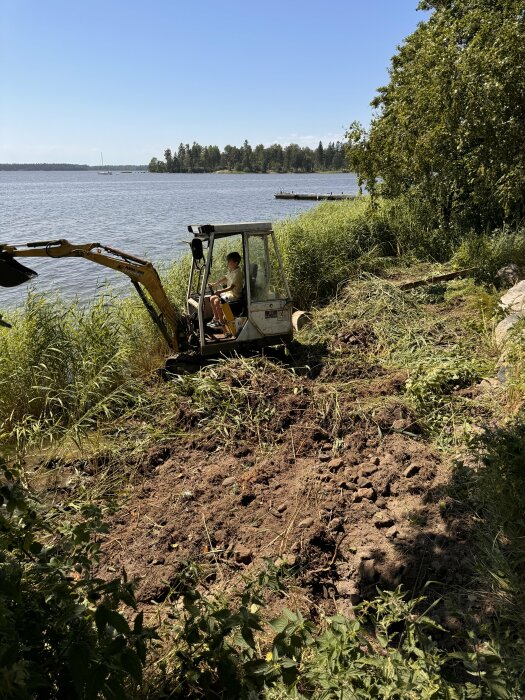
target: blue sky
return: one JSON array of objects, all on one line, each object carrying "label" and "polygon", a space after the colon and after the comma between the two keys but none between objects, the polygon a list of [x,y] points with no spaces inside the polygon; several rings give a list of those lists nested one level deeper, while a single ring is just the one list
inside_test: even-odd
[{"label": "blue sky", "polygon": [[146,164],[152,156],[161,157],[166,147],[176,148],[180,142],[239,146],[245,138],[253,145],[273,143],[311,145],[343,138],[345,129],[355,118],[367,124],[372,113],[369,104],[379,86],[387,82],[389,61],[399,44],[427,15],[416,11],[417,0],[279,0],[50,0],[0,0],[0,162],[69,162],[99,164],[101,151],[107,164]]}]

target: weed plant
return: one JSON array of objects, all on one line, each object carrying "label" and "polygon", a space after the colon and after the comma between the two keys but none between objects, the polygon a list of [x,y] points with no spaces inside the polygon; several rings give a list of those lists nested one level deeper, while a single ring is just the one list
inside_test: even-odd
[{"label": "weed plant", "polygon": [[149,680],[146,696],[152,700],[159,697],[182,698],[208,697],[250,699],[263,697],[272,700],[283,698],[331,700],[369,698],[456,700],[491,697],[491,690],[498,687],[505,689],[500,677],[502,669],[496,654],[492,655],[492,665],[485,664],[481,654],[473,654],[478,667],[472,672],[465,666],[467,681],[455,683],[448,668],[455,657],[439,647],[433,636],[441,630],[429,615],[422,597],[407,600],[400,589],[380,594],[357,609],[355,620],[336,615],[316,623],[289,609],[284,609],[278,617],[268,621],[263,618],[267,590],[286,593],[280,570],[270,567],[228,599],[199,592],[199,571],[193,567],[186,567],[170,593],[171,621],[161,635],[167,642],[155,664],[158,670]]},{"label": "weed plant", "polygon": [[63,509],[44,508],[22,484],[20,471],[8,468],[0,462],[0,696],[8,700],[28,700],[32,698],[65,698],[91,700],[102,697],[124,700],[142,681],[142,668],[146,660],[147,646],[154,634],[152,629],[143,627],[142,614],[136,616],[131,626],[122,612],[122,606],[134,609],[135,603],[131,586],[125,579],[106,582],[93,577],[90,572],[98,553],[96,536],[105,531],[99,508],[87,503],[79,506],[78,517],[74,519]]},{"label": "weed plant", "polygon": [[473,509],[477,526],[470,535],[475,546],[477,570],[475,592],[470,596],[475,608],[475,622],[469,620],[471,627],[477,630],[480,638],[490,638],[501,656],[512,693],[508,697],[522,698],[525,694],[525,591],[523,583],[525,576],[525,416],[522,410],[504,426],[488,428],[473,444],[472,449],[478,460],[475,468],[462,462],[457,465],[452,484],[452,495]]}]

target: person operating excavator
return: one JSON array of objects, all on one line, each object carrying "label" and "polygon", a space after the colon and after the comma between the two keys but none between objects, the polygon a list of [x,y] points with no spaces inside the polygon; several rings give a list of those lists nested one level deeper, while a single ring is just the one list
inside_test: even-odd
[{"label": "person operating excavator", "polygon": [[[242,297],[243,289],[243,272],[240,266],[241,258],[240,254],[235,251],[229,253],[226,258],[228,269],[225,276],[209,286],[216,292],[211,296],[210,301],[213,312],[213,318],[208,325],[212,328],[217,328],[221,327],[227,322],[222,309],[222,303],[239,301]],[[226,284],[226,286],[218,292],[215,288],[222,284]]]}]

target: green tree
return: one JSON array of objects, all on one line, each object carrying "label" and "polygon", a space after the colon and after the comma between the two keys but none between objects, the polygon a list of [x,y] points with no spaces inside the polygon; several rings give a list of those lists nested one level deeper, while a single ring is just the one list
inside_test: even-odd
[{"label": "green tree", "polygon": [[172,167],[173,169],[173,161],[171,149],[167,148],[164,153],[165,162],[166,164],[166,168],[167,172],[173,172]]},{"label": "green tree", "polygon": [[279,144],[273,144],[267,149],[268,153],[269,169],[276,172],[280,172],[283,170],[284,162],[284,154],[282,146]]},{"label": "green tree", "polygon": [[381,88],[372,104],[378,111],[367,133],[359,123],[353,123],[347,135],[349,142],[347,153],[350,166],[373,193],[380,177],[383,182],[382,191],[387,196],[405,195],[426,204],[436,223],[446,226],[454,224],[480,229],[520,221],[525,214],[525,21],[524,0],[431,0],[420,3],[420,8],[433,12],[406,40],[392,60],[389,85]]},{"label": "green tree", "polygon": [[317,170],[321,170],[325,168],[324,159],[324,150],[322,142],[320,141],[315,151],[315,167]]},{"label": "green tree", "polygon": [[324,151],[324,163],[325,169],[329,170],[333,168],[333,162],[335,155],[335,147],[333,142],[329,142],[327,146]]},{"label": "green tree", "polygon": [[241,148],[241,167],[243,171],[247,172],[251,172],[253,168],[253,162],[252,164],[253,155],[253,151],[251,146],[246,139]]},{"label": "green tree", "polygon": [[267,150],[265,149],[263,144],[258,144],[254,150],[253,163],[254,161],[254,169],[258,172],[267,172]]},{"label": "green tree", "polygon": [[186,151],[185,148],[184,144],[181,142],[179,145],[177,153],[177,158],[179,162],[180,173],[181,172],[185,172]]}]

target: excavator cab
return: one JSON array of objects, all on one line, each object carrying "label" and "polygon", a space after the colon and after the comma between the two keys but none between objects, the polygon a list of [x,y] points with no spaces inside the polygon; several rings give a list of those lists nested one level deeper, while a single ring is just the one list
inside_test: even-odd
[{"label": "excavator cab", "polygon": [[[246,223],[224,224],[190,225],[187,230],[194,236],[190,243],[192,255],[192,266],[189,279],[187,298],[187,312],[194,325],[194,340],[200,354],[204,356],[230,352],[238,346],[260,347],[286,343],[292,340],[292,301],[271,222],[247,222]],[[210,287],[210,283],[224,276],[226,269],[226,254],[236,251],[241,257],[240,266],[242,270],[244,283],[241,298],[232,302],[223,302],[222,309],[227,322],[223,327],[215,328],[209,325],[212,315],[210,296],[215,292]]]}]

